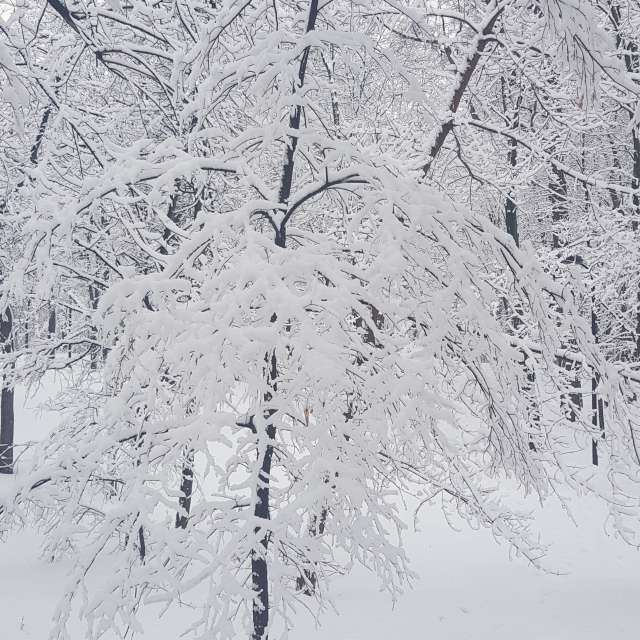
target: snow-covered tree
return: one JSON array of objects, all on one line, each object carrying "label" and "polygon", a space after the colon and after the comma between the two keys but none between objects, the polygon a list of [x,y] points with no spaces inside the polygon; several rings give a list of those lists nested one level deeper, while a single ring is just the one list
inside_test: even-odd
[{"label": "snow-covered tree", "polygon": [[[590,87],[562,77],[532,42],[538,32],[562,51],[573,34],[560,14],[565,3],[542,5],[520,2],[463,3],[463,8],[350,0],[283,2],[183,0],[72,3],[50,0],[44,14],[19,7],[5,26],[7,67],[33,95],[37,164],[12,184],[5,206],[20,255],[2,283],[4,305],[56,308],[56,324],[1,358],[24,381],[60,367],[69,370],[69,381],[58,402],[66,415],[59,430],[20,461],[14,493],[2,506],[2,520],[19,525],[37,516],[55,553],[72,550],[76,565],[53,631],[62,638],[76,598],[92,639],[108,629],[137,630],[142,605],[189,603],[195,612],[190,630],[196,638],[232,638],[243,628],[254,640],[286,634],[295,606],[327,603],[329,578],[361,562],[395,596],[412,575],[402,547],[402,496],[435,502],[492,531],[536,565],[544,552],[523,515],[501,495],[505,481],[542,498],[563,494],[565,486],[597,492],[610,502],[620,533],[637,542],[638,470],[631,389],[638,375],[597,348],[580,279],[539,265],[531,247],[494,225],[533,176],[558,196],[550,178],[586,176],[559,157],[559,141],[569,118],[566,105],[520,129],[527,105],[545,105],[553,85]],[[587,413],[565,416],[556,401],[576,393],[566,360],[588,372],[610,417],[604,442],[609,472],[595,475],[588,459],[572,455],[601,434]],[[523,79],[522,57],[540,62],[540,77]],[[492,159],[513,170],[504,181],[481,165]],[[572,48],[565,57],[567,74],[584,72]],[[12,99],[10,108],[20,113],[26,99]]]}]

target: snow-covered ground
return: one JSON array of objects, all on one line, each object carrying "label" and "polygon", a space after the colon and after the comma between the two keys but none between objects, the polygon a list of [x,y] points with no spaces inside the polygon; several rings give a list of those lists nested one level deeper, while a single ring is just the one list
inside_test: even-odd
[{"label": "snow-covered ground", "polygon": [[487,531],[452,532],[435,509],[423,520],[422,531],[409,536],[408,547],[420,578],[413,590],[405,594],[393,609],[367,576],[359,573],[344,580],[338,587],[336,596],[342,615],[327,615],[321,629],[314,631],[308,622],[301,621],[293,638],[312,640],[335,638],[342,640],[386,639],[485,640],[596,640],[637,637],[640,620],[640,553],[607,536],[589,511],[598,505],[583,501],[579,529],[558,512],[546,514],[548,538],[556,541],[548,559],[568,573],[561,575],[545,574],[528,566],[524,560],[509,560],[506,548],[498,546]]},{"label": "snow-covered ground", "polygon": [[[335,581],[333,594],[339,612],[324,615],[320,627],[302,610],[290,638],[294,640],[392,640],[580,640],[629,639],[637,636],[640,625],[640,553],[604,532],[602,507],[590,499],[582,499],[575,505],[576,526],[557,508],[545,510],[539,524],[547,542],[552,544],[547,562],[562,574],[543,573],[529,566],[524,559],[510,559],[507,548],[496,544],[488,531],[451,531],[437,508],[423,511],[419,531],[407,534],[406,545],[420,579],[394,606],[373,578],[361,569]],[[0,621],[0,640],[46,640],[49,623],[65,579],[65,563],[52,564],[39,555],[39,538],[31,532],[22,532],[0,545]],[[181,629],[175,612],[168,621],[148,619],[143,640],[178,640]],[[32,410],[22,409],[17,416],[26,439],[36,438],[51,427],[51,415],[38,415]],[[85,640],[80,626],[74,626],[71,640]]]}]

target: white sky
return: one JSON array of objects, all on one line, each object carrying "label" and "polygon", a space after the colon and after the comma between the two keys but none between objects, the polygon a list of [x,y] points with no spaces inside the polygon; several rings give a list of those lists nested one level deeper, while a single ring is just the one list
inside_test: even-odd
[{"label": "white sky", "polygon": [[11,14],[13,6],[13,0],[0,0],[0,17],[5,19]]}]

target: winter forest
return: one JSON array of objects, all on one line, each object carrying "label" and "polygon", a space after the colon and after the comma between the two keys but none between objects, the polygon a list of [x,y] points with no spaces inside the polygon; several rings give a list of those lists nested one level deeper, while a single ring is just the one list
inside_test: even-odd
[{"label": "winter forest", "polygon": [[[437,584],[450,570],[461,575],[459,590],[475,580],[464,563],[466,545],[490,537],[483,576],[503,561],[550,585],[564,573],[547,553],[555,541],[551,520],[564,519],[570,548],[595,531],[601,541],[583,557],[605,566],[609,546],[627,572],[629,601],[606,604],[607,582],[596,600],[603,626],[619,639],[637,634],[640,548],[640,3],[636,0],[4,0],[0,1],[0,628],[3,640],[88,640],[124,638],[214,640],[379,639],[365,621],[379,609],[381,621],[420,585]],[[402,609],[410,621],[399,639],[499,638],[479,625],[457,634],[424,625],[450,598],[425,596]],[[535,636],[523,606],[518,637],[524,640],[591,638],[577,631]],[[349,634],[321,626],[345,608],[361,622]],[[27,618],[9,603],[24,571],[29,577]],[[351,575],[361,576],[350,598],[342,597]],[[462,566],[437,564],[446,549]],[[357,600],[361,588],[385,597]],[[587,503],[588,523],[573,514]],[[48,606],[34,596],[43,583]],[[515,577],[504,589],[519,591]]]}]

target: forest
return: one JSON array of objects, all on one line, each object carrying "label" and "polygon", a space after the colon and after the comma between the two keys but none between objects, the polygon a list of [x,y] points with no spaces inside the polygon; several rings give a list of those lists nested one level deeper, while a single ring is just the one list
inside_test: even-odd
[{"label": "forest", "polygon": [[[570,513],[575,500],[593,499],[620,548],[640,548],[640,1],[627,0],[0,0],[0,544],[37,532],[41,554],[67,568],[65,586],[55,590],[56,613],[47,624],[51,640],[142,637],[149,612],[180,611],[179,628],[155,640],[274,640],[291,637],[301,612],[319,622],[337,603],[333,586],[350,573],[365,570],[392,602],[400,601],[418,577],[404,538],[424,514],[488,533],[532,572],[545,571],[546,541],[530,505]],[[54,425],[29,438],[18,398],[41,391]],[[11,582],[0,560],[0,601]],[[423,637],[416,611],[415,638]]]}]

